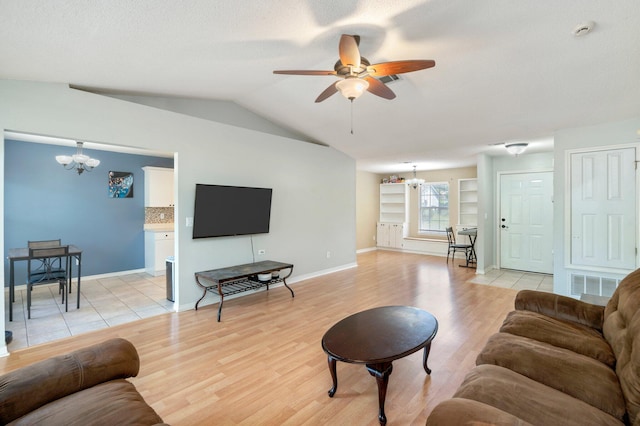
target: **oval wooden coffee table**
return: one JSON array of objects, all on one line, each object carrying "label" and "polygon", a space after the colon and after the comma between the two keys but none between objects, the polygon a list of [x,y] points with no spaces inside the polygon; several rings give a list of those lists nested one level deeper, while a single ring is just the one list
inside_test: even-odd
[{"label": "oval wooden coffee table", "polygon": [[431,343],[437,332],[438,322],[432,314],[418,308],[406,306],[384,306],[360,312],[343,319],[330,328],[322,338],[322,347],[328,355],[328,363],[334,386],[328,391],[330,397],[334,397],[337,387],[336,361],[351,363],[364,364],[371,375],[376,378],[379,398],[379,422],[386,425],[386,417],[384,410],[388,380],[392,370],[392,362],[424,348],[423,367],[427,374],[432,373],[427,364]]}]

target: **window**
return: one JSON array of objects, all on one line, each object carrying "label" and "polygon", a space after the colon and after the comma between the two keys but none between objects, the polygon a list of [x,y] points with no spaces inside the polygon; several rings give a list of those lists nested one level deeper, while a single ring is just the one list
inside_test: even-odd
[{"label": "window", "polygon": [[449,185],[444,181],[439,183],[425,183],[420,186],[419,223],[419,232],[423,233],[436,232],[445,232],[450,223],[449,218]]}]

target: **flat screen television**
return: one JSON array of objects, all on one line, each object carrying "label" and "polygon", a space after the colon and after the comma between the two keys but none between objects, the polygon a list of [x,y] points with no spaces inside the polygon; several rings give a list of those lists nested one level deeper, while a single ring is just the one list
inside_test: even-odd
[{"label": "flat screen television", "polygon": [[200,184],[196,184],[194,217],[193,224],[193,239],[202,238],[269,233],[272,193],[272,188],[261,188]]}]

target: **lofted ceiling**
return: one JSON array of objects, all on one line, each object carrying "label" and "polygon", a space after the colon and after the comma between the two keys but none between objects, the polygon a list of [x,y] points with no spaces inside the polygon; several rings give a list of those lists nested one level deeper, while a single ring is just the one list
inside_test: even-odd
[{"label": "lofted ceiling", "polygon": [[[0,78],[55,82],[107,93],[156,95],[231,101],[310,140],[332,146],[356,159],[357,169],[381,173],[410,171],[414,163],[421,170],[475,165],[477,153],[503,154],[505,148],[496,144],[519,140],[530,141],[530,152],[551,149],[554,130],[626,119],[640,115],[640,0],[359,0],[204,0],[182,1],[169,0],[49,1],[0,0]],[[337,78],[330,76],[301,76],[273,75],[273,69],[332,69],[337,59],[340,34],[359,34],[361,53],[373,63],[409,59],[434,59],[436,67],[406,74],[388,85],[398,96],[391,101],[366,93],[352,104],[338,93],[321,103],[313,103],[317,96]],[[586,21],[596,22],[590,34],[574,36],[574,28]]]}]

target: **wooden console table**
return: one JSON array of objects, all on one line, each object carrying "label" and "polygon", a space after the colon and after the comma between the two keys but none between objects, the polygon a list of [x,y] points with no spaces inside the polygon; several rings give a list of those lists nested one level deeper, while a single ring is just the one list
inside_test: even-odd
[{"label": "wooden console table", "polygon": [[[287,285],[286,280],[293,272],[293,265],[291,264],[267,260],[253,263],[217,269],[205,271],[197,272],[195,274],[196,283],[203,289],[203,295],[196,303],[195,308],[197,311],[199,303],[203,300],[206,295],[207,291],[218,294],[220,298],[217,321],[220,322],[222,308],[225,296],[231,295],[264,287],[268,290],[270,284],[282,282],[291,293],[294,298],[294,291]],[[258,275],[276,272],[279,272],[286,269],[290,270],[286,276],[279,275],[268,280],[262,281],[258,280]]]}]

